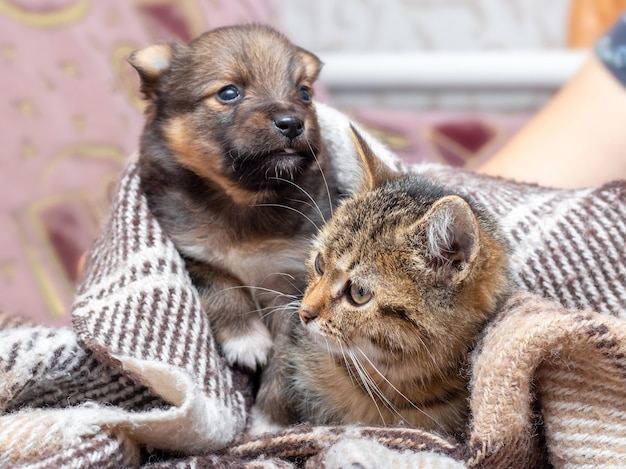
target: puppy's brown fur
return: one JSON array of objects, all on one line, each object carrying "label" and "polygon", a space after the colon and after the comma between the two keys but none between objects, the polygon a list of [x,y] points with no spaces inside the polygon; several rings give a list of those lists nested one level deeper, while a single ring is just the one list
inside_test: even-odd
[{"label": "puppy's brown fur", "polygon": [[312,87],[322,65],[316,56],[294,45],[274,29],[260,25],[246,25],[214,29],[188,43],[157,44],[134,52],[129,60],[139,73],[142,90],[148,100],[147,121],[141,140],[139,167],[142,187],[152,211],[184,257],[216,336],[229,363],[251,368],[265,364],[272,345],[269,331],[261,321],[261,312],[269,318],[270,328],[282,322],[279,314],[269,314],[295,298],[304,286],[304,260],[312,235],[329,215],[336,195],[327,155],[322,143],[312,100]]}]

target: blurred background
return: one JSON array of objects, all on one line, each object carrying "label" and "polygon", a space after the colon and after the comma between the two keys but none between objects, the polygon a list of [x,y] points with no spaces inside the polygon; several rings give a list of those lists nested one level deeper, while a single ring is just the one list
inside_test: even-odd
[{"label": "blurred background", "polygon": [[409,162],[434,161],[472,169],[495,153],[578,68],[597,37],[616,19],[626,2],[607,0],[305,0],[0,0],[0,311],[22,315],[52,325],[70,324],[69,314],[80,256],[88,249],[108,211],[118,176],[137,145],[143,122],[143,108],[135,72],[125,61],[130,51],[164,39],[186,41],[210,28],[242,22],[264,22],[279,28],[297,44],[317,54],[325,62],[316,97],[345,111],[361,122]]}]

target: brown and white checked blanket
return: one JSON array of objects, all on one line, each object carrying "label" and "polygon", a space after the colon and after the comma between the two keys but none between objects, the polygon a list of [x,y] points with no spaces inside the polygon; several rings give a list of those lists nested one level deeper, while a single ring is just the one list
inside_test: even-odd
[{"label": "brown and white checked blanket", "polygon": [[[626,182],[616,182],[591,190],[556,190],[480,176],[433,164],[411,168],[471,195],[491,209],[502,222],[511,238],[514,266],[521,289],[488,328],[474,354],[471,402],[472,419],[466,440],[458,441],[416,429],[351,426],[333,427],[297,426],[275,433],[252,437],[244,432],[251,403],[251,386],[245,375],[227,367],[218,353],[209,325],[178,252],[147,209],[134,164],[130,163],[121,181],[111,214],[90,254],[73,309],[73,331],[26,324],[0,315],[0,467],[293,467],[438,467],[443,468],[626,467],[626,204]],[[319,105],[320,123],[346,190],[358,179],[345,116]],[[377,151],[394,164],[393,157],[372,141]]]}]

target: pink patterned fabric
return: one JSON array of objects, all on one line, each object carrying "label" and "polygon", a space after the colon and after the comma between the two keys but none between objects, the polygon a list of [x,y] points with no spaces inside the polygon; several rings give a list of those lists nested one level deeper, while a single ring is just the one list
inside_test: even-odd
[{"label": "pink patterned fabric", "polygon": [[373,108],[355,109],[352,114],[355,119],[364,125],[377,137],[384,142],[407,163],[412,164],[423,162],[436,162],[458,167],[472,169],[488,159],[515,134],[530,117],[526,114],[447,112],[418,112]]},{"label": "pink patterned fabric", "polygon": [[[136,75],[126,61],[129,52],[153,42],[176,39],[187,40],[208,29],[223,25],[251,21],[270,23],[280,29],[273,18],[279,0],[246,1],[242,0],[184,0],[107,0],[0,0],[0,137],[2,152],[0,162],[0,311],[26,316],[44,324],[65,325],[70,323],[68,311],[73,297],[79,259],[92,243],[108,211],[115,185],[128,156],[135,151],[144,120]],[[493,153],[524,120],[508,116],[445,115],[387,111],[381,109],[361,109],[353,115],[409,162],[438,161],[468,167]]]}]

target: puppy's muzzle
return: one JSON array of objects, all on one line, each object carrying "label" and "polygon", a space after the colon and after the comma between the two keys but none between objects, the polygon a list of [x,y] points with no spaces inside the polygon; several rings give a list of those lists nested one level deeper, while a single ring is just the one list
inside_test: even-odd
[{"label": "puppy's muzzle", "polygon": [[274,117],[273,122],[275,126],[281,134],[290,139],[294,139],[303,133],[304,129],[304,121],[300,118],[296,116],[292,115],[281,114]]}]

